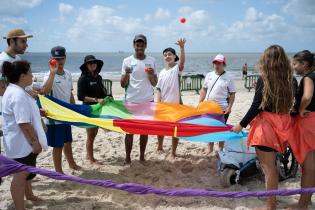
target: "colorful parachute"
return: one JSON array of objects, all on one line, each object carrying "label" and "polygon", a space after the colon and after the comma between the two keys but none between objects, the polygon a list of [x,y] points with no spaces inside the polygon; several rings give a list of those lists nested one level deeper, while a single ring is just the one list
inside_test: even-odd
[{"label": "colorful parachute", "polygon": [[237,134],[230,132],[230,126],[224,124],[223,111],[216,103],[208,101],[201,103],[196,107],[170,103],[156,103],[150,102],[148,103],[136,104],[125,101],[113,101],[106,97],[106,103],[103,107],[101,104],[91,105],[79,105],[66,103],[50,96],[39,96],[40,106],[47,110],[50,119],[67,123],[78,126],[96,126],[115,131],[124,133],[148,135],[154,135],[173,136],[190,141],[207,142],[223,141],[239,139],[245,136],[243,133]]}]

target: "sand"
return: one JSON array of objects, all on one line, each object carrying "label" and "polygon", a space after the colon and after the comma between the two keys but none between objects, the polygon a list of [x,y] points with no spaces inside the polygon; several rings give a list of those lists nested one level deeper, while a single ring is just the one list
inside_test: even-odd
[{"label": "sand", "polygon": [[[132,154],[132,166],[124,166],[125,151],[123,134],[100,130],[95,141],[95,157],[103,164],[99,166],[92,166],[85,160],[85,149],[86,133],[84,129],[73,127],[73,150],[75,159],[79,165],[84,168],[80,171],[73,171],[69,169],[67,162],[63,160],[64,173],[91,179],[111,179],[121,183],[128,182],[150,185],[161,188],[174,188],[209,189],[221,191],[251,191],[264,190],[264,183],[259,176],[242,180],[241,184],[226,188],[220,186],[218,174],[216,168],[216,156],[206,156],[206,143],[192,143],[184,141],[180,141],[177,152],[179,156],[173,163],[164,159],[171,146],[170,138],[166,138],[164,147],[166,154],[160,154],[156,153],[157,143],[156,136],[150,136],[146,152],[147,166],[140,164],[139,160],[139,152],[138,135],[134,140],[134,146]],[[41,197],[45,201],[35,204],[27,201],[25,206],[29,209],[83,209],[87,210],[92,209],[239,209],[249,209],[263,205],[265,199],[259,198],[227,199],[223,198],[185,198],[165,197],[153,195],[134,195],[122,191],[105,189],[86,185],[49,179],[38,175],[34,180],[33,185],[35,194]],[[237,91],[236,100],[229,121],[230,125],[238,122],[249,108],[254,92],[248,92],[244,87],[242,80],[237,82]],[[0,188],[0,209],[14,209],[9,189],[11,177],[6,177]],[[53,170],[51,149],[40,154],[37,162],[39,167]],[[283,189],[292,188],[299,188],[300,174],[296,177],[280,183],[279,187]],[[199,97],[195,92],[183,92],[183,100],[185,104],[196,105]],[[298,196],[291,196],[279,198],[279,210],[297,201]],[[114,82],[113,88],[115,99],[122,99],[124,92],[118,82]]]}]

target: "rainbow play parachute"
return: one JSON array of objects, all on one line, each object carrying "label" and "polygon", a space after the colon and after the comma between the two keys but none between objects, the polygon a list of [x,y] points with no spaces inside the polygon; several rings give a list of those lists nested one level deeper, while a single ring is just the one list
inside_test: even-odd
[{"label": "rainbow play parachute", "polygon": [[230,127],[224,123],[223,112],[219,105],[209,101],[200,103],[197,107],[170,103],[158,103],[150,102],[148,103],[136,104],[125,101],[114,101],[106,97],[106,103],[103,107],[101,104],[89,105],[79,105],[66,103],[50,96],[39,96],[40,106],[48,111],[48,117],[53,120],[59,121],[82,127],[93,126],[98,126],[110,130],[125,133],[147,135],[153,135],[172,136],[191,141],[206,142],[213,142],[240,139],[246,135],[244,133],[236,134],[230,131]]}]

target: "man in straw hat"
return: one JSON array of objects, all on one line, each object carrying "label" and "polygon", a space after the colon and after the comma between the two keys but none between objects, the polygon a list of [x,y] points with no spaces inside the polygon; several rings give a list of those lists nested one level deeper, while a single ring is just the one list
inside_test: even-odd
[{"label": "man in straw hat", "polygon": [[[2,65],[4,61],[15,62],[13,61],[21,60],[19,54],[24,54],[25,51],[28,46],[27,41],[28,38],[32,38],[34,36],[32,35],[27,34],[21,29],[13,29],[8,32],[6,36],[2,38],[6,39],[8,45],[7,49],[0,54],[0,68],[1,72],[0,83],[0,96],[3,96],[4,92],[6,88],[6,84],[5,79],[2,75]],[[31,88],[27,90],[32,96],[36,95],[32,90]]]}]

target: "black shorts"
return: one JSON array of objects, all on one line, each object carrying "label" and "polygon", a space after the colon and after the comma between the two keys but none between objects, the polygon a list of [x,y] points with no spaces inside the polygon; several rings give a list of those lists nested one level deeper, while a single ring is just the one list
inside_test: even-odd
[{"label": "black shorts", "polygon": [[256,145],[252,145],[255,147],[264,152],[278,152],[272,148],[266,146]]},{"label": "black shorts", "polygon": [[[14,160],[25,165],[36,167],[36,161],[38,154],[31,153],[27,156],[22,158],[12,159]],[[26,180],[32,180],[36,175],[37,174],[33,174],[31,173],[27,176]]]}]

